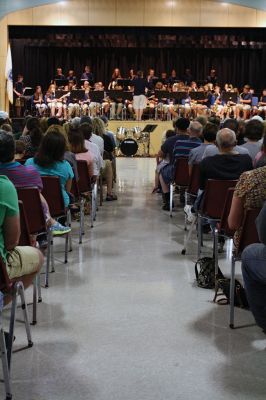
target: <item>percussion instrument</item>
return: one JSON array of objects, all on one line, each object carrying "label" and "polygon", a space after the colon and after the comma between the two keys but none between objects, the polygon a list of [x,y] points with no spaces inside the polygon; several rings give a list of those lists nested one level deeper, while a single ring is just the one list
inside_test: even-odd
[{"label": "percussion instrument", "polygon": [[132,138],[127,138],[123,140],[120,145],[120,150],[123,155],[128,156],[132,156],[136,154],[138,150],[138,143]]},{"label": "percussion instrument", "polygon": [[137,140],[139,140],[141,137],[141,128],[139,127],[134,127],[132,130],[133,134],[133,137]]},{"label": "percussion instrument", "polygon": [[128,131],[125,127],[119,127],[118,129],[117,127],[117,132],[116,137],[119,141],[123,141],[126,138]]}]

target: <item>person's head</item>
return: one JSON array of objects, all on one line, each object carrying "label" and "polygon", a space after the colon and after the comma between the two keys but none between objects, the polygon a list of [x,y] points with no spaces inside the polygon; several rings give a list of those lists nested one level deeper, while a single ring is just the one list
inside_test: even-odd
[{"label": "person's head", "polygon": [[48,134],[53,133],[55,132],[60,134],[64,136],[66,144],[65,152],[70,150],[70,146],[68,138],[68,135],[66,129],[60,125],[51,125],[47,130],[45,134],[47,135]]},{"label": "person's head", "polygon": [[7,132],[8,133],[12,134],[12,126],[10,124],[6,123],[2,125],[1,128],[3,130]]},{"label": "person's head", "polygon": [[155,72],[153,68],[150,68],[149,71],[149,76],[152,77],[155,75]]},{"label": "person's head", "polygon": [[246,94],[249,93],[250,89],[250,86],[249,85],[245,85],[243,88],[243,92]]},{"label": "person's head", "polygon": [[163,79],[167,79],[167,73],[166,72],[162,72],[161,75],[162,80]]},{"label": "person's head", "polygon": [[203,115],[198,116],[195,120],[197,121],[204,127],[207,123],[208,122],[206,117]]},{"label": "person's head", "polygon": [[104,123],[100,118],[96,117],[95,117],[92,122],[92,127],[93,133],[97,135],[98,136],[103,137],[103,136],[105,133],[105,127]]},{"label": "person's head", "polygon": [[79,128],[83,135],[85,140],[90,140],[90,139],[92,135],[92,124],[88,123],[82,123]]},{"label": "person's head", "polygon": [[208,122],[212,123],[213,124],[217,125],[218,129],[220,128],[221,121],[220,117],[213,115],[215,116],[212,116],[208,118]]},{"label": "person's head", "polygon": [[139,78],[143,78],[143,71],[139,70],[138,72],[137,70],[137,77]]},{"label": "person's head", "polygon": [[171,76],[172,78],[176,78],[176,71],[174,68],[171,72]]},{"label": "person's head", "polygon": [[92,125],[92,119],[88,116],[82,116],[80,120],[80,124],[87,123]]},{"label": "person's head", "polygon": [[220,151],[226,152],[230,152],[235,147],[236,143],[236,136],[235,132],[230,129],[226,128],[223,128],[217,132],[216,141],[217,147],[218,147]]},{"label": "person's head", "polygon": [[258,120],[251,120],[247,122],[245,128],[245,137],[250,141],[254,141],[256,142],[262,138],[264,131],[264,127],[263,123]]},{"label": "person's head", "polygon": [[185,74],[188,75],[192,74],[191,73],[191,72],[190,68],[186,68],[185,70]]},{"label": "person's head", "polygon": [[236,135],[238,131],[238,125],[239,125],[237,120],[232,118],[229,118],[225,120],[223,124],[223,128],[227,128],[235,132]]},{"label": "person's head", "polygon": [[255,168],[258,168],[266,166],[266,136],[263,137],[262,151],[262,155],[256,163]]},{"label": "person's head", "polygon": [[14,158],[15,152],[15,141],[13,137],[13,135],[11,135],[5,131],[4,131],[0,129],[0,163],[5,163],[12,162]]},{"label": "person's head", "polygon": [[69,77],[73,77],[74,75],[74,70],[69,70],[68,75]]},{"label": "person's head", "polygon": [[189,119],[181,117],[182,118],[178,118],[174,123],[174,125],[176,132],[177,133],[187,133],[187,129],[188,129],[190,123]]},{"label": "person's head", "polygon": [[211,77],[215,77],[216,75],[216,70],[215,69],[211,69],[210,74]]},{"label": "person's head", "polygon": [[34,159],[37,164],[43,167],[47,167],[51,166],[56,162],[64,161],[64,154],[66,150],[66,140],[63,134],[57,130],[61,127],[57,126],[54,127],[50,127],[47,132],[44,136],[38,151]]},{"label": "person's head", "polygon": [[57,69],[57,75],[62,75],[62,69],[63,68],[59,67]]},{"label": "person's head", "polygon": [[85,139],[82,130],[79,128],[75,128],[71,126],[70,126],[68,134],[69,144],[70,142],[70,148],[72,152],[76,154],[80,153],[84,153],[88,151],[87,150],[85,146]]},{"label": "person's head", "polygon": [[101,118],[101,119],[104,123],[105,127],[109,126],[108,125],[108,118],[104,115],[103,115],[99,117]]},{"label": "person's head", "polygon": [[190,85],[191,88],[193,89],[197,88],[197,83],[194,81],[192,81]]},{"label": "person's head", "polygon": [[90,73],[90,66],[86,65],[88,66],[84,66],[86,67],[84,69],[85,73]]},{"label": "person's head", "polygon": [[15,158],[17,159],[21,159],[25,157],[26,151],[26,147],[24,142],[20,140],[16,140],[18,141],[15,141]]},{"label": "person's head", "polygon": [[121,77],[120,70],[119,68],[116,68],[113,70],[112,79],[116,79]]},{"label": "person's head", "polygon": [[22,74],[18,74],[17,76],[17,80],[18,82],[22,82],[24,78]]},{"label": "person's head", "polygon": [[88,81],[84,81],[83,86],[84,89],[87,90],[89,89],[89,82]]},{"label": "person's head", "polygon": [[48,127],[48,119],[47,117],[44,117],[40,118],[40,127],[42,131],[42,133],[45,133],[47,131]]},{"label": "person's head", "polygon": [[203,129],[202,134],[204,141],[204,143],[213,143],[216,141],[216,137],[218,130],[218,126],[212,123],[208,122]]},{"label": "person's head", "polygon": [[48,117],[47,123],[48,127],[52,126],[53,125],[60,125],[60,122],[58,118],[56,117],[50,117],[49,119]]},{"label": "person's head", "polygon": [[0,126],[3,125],[3,124],[8,122],[8,113],[4,111],[0,111],[0,122],[1,120]]},{"label": "person's head", "polygon": [[200,138],[202,134],[202,130],[203,128],[201,124],[197,121],[191,121],[189,125],[188,131],[190,136],[191,137],[195,137]]},{"label": "person's head", "polygon": [[266,89],[263,89],[262,94],[264,96],[266,96]]},{"label": "person's head", "polygon": [[48,94],[54,93],[56,89],[56,88],[55,84],[50,84],[49,88],[48,89]]},{"label": "person's head", "polygon": [[71,126],[75,128],[78,128],[80,125],[81,118],[79,117],[74,117],[71,121]]},{"label": "person's head", "polygon": [[175,131],[171,129],[170,129],[166,131],[165,136],[167,140],[169,137],[175,136]]}]

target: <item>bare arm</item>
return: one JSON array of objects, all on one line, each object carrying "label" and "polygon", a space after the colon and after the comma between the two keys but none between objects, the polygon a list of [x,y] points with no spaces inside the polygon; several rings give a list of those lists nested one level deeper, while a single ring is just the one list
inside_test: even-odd
[{"label": "bare arm", "polygon": [[17,216],[7,217],[5,218],[3,226],[4,238],[5,248],[8,250],[12,250],[18,245],[20,236],[20,220],[19,215],[15,215]]},{"label": "bare arm", "polygon": [[67,192],[71,192],[72,182],[72,178],[69,178],[66,182],[65,187]]},{"label": "bare arm", "polygon": [[244,211],[243,202],[243,198],[237,197],[238,196],[233,196],[232,204],[231,207],[228,219],[228,224],[230,229],[234,230],[238,229],[241,225],[241,224],[243,217]]}]

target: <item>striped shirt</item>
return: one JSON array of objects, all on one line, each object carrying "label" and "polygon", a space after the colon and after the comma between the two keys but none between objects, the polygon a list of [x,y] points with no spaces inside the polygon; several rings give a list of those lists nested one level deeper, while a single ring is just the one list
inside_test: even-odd
[{"label": "striped shirt", "polygon": [[188,157],[191,150],[201,145],[202,143],[200,139],[195,137],[190,137],[187,135],[179,135],[174,147],[173,152],[173,158],[175,162],[177,158],[182,157]]},{"label": "striped shirt", "polygon": [[31,187],[37,187],[41,191],[43,187],[41,177],[39,173],[34,166],[26,166],[19,163],[20,162],[14,162],[4,163],[0,164],[0,175],[7,176],[12,183],[13,183],[16,188]]}]

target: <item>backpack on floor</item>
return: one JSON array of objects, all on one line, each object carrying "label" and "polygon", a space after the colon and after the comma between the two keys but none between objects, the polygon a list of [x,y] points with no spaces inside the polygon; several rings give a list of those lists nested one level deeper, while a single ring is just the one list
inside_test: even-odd
[{"label": "backpack on floor", "polygon": [[[230,279],[228,278],[220,278],[222,279],[218,279],[216,291],[215,296],[213,301],[218,303],[219,304],[229,304],[230,302]],[[244,287],[241,284],[238,280],[235,280],[234,297],[234,306],[246,309],[249,309],[249,306]],[[222,299],[220,296],[223,296]],[[220,297],[219,299],[216,298]]]},{"label": "backpack on floor", "polygon": [[[213,289],[215,286],[215,259],[210,257],[205,257],[198,259],[195,265],[195,274],[196,278],[197,286],[202,287],[200,288]],[[222,273],[219,267],[218,268],[218,274],[217,279],[222,278],[224,278]]]}]

